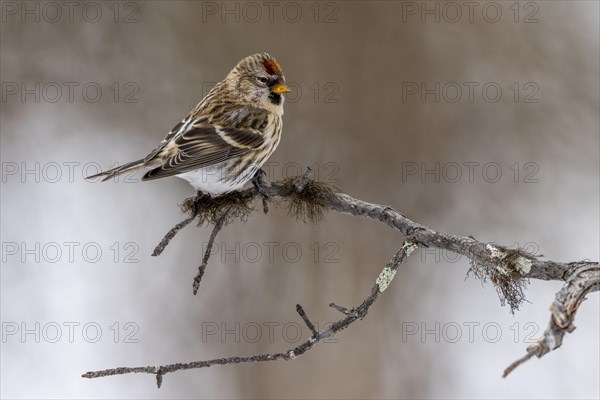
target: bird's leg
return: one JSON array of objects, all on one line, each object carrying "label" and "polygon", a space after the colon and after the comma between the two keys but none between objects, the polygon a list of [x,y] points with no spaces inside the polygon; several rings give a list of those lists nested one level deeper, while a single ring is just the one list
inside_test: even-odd
[{"label": "bird's leg", "polygon": [[263,208],[264,213],[267,214],[269,209],[268,208],[268,202],[269,196],[266,190],[270,185],[265,178],[266,174],[263,169],[259,169],[255,174],[253,178],[252,177],[252,182],[254,186],[261,195],[262,196]]},{"label": "bird's leg", "polygon": [[269,184],[266,180],[265,178],[266,174],[264,170],[263,169],[259,169],[255,174],[253,178],[252,177],[252,182],[255,187],[262,196],[267,198],[269,197],[266,190],[270,185]]}]

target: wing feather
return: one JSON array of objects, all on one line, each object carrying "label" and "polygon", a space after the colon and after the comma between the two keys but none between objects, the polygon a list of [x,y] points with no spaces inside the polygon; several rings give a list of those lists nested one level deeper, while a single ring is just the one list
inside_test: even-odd
[{"label": "wing feather", "polygon": [[[230,124],[224,126],[215,121],[211,121],[206,117],[201,117],[196,119],[186,118],[173,129],[157,149],[147,156],[146,161],[162,160],[162,164],[144,174],[143,180],[150,180],[179,174],[190,171],[215,165],[258,149],[265,144],[264,135],[253,126],[266,126],[268,117],[266,112],[251,112],[236,110],[238,117],[242,115],[246,118],[236,118],[237,125]],[[226,117],[221,121],[226,123]],[[238,122],[244,120],[243,124]]]}]

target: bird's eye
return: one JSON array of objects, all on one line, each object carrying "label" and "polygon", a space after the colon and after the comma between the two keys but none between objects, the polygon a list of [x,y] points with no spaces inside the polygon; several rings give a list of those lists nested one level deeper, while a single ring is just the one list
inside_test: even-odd
[{"label": "bird's eye", "polygon": [[268,82],[268,78],[264,76],[259,76],[258,79],[261,83],[266,84]]}]

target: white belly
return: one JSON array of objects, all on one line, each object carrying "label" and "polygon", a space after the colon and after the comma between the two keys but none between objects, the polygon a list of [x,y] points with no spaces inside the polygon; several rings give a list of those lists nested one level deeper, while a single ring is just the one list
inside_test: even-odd
[{"label": "white belly", "polygon": [[261,166],[254,165],[244,171],[240,174],[236,173],[232,174],[228,166],[230,162],[226,162],[220,164],[187,172],[178,175],[176,176],[187,181],[197,190],[213,195],[217,195],[241,189],[248,181],[252,179],[254,175]]}]

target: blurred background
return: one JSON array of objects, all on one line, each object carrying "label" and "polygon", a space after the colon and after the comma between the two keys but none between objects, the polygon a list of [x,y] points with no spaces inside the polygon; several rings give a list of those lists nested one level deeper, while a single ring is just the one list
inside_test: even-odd
[{"label": "blurred background", "polygon": [[379,272],[401,245],[402,236],[380,224],[330,212],[318,227],[295,220],[273,204],[268,216],[258,210],[246,221],[223,229],[197,296],[192,296],[192,286],[211,228],[187,226],[158,259],[149,255],[168,229],[183,218],[177,205],[195,193],[185,181],[175,178],[141,183],[141,173],[104,183],[84,181],[85,176],[146,155],[242,57],[264,50],[277,57],[293,90],[285,105],[283,140],[265,168],[271,180],[295,175],[311,164],[317,177],[362,200],[390,205],[408,217],[439,230],[526,249],[557,261],[599,260],[599,3],[583,1],[493,2],[214,2],[190,1],[72,2],[1,2],[1,91],[2,223],[1,312],[2,325],[1,396],[7,398],[599,398],[599,295],[593,293],[577,313],[576,329],[555,352],[522,365],[504,380],[500,373],[543,333],[559,282],[530,281],[527,300],[513,316],[500,302],[493,287],[466,275],[469,265],[466,259],[431,249],[416,254],[403,267],[367,317],[295,361],[219,367],[168,374],[160,391],[151,375],[129,375],[90,380],[79,377],[86,371],[122,366],[142,366],[289,350],[311,336],[294,310],[299,302],[319,328],[340,318],[329,302],[356,307],[369,292]]}]

